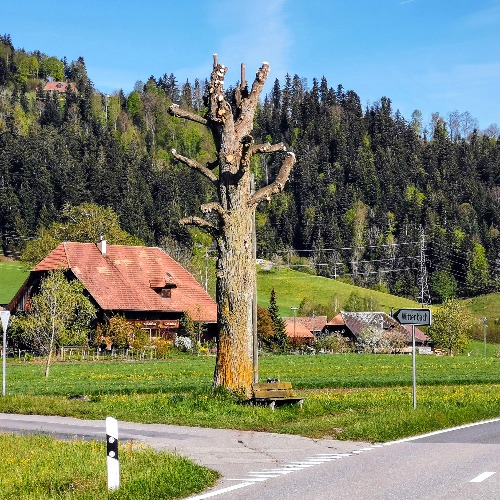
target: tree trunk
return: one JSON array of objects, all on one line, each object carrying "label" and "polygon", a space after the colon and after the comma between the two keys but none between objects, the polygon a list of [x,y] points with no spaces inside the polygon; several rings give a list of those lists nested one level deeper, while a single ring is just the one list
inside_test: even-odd
[{"label": "tree trunk", "polygon": [[[256,281],[255,263],[253,259],[252,234],[254,210],[246,207],[245,203],[239,203],[227,218],[217,241],[218,253],[216,272],[217,277],[216,296],[218,307],[218,352],[214,376],[214,386],[222,386],[245,392],[250,388],[252,382],[253,322],[252,324],[254,286]],[[248,198],[250,186],[245,181],[240,188],[242,197]],[[236,198],[238,194],[234,193],[232,199]]]},{"label": "tree trunk", "polygon": [[45,377],[48,377],[50,368],[53,349],[55,338],[55,316],[53,316],[52,319],[52,330],[48,353],[46,361],[45,372]]},{"label": "tree trunk", "polygon": [[[208,110],[204,118],[174,105],[170,108],[171,114],[203,124],[210,129],[216,146],[217,156],[216,160],[203,165],[172,150],[173,157],[202,174],[215,185],[218,196],[218,201],[203,205],[201,209],[205,214],[215,213],[209,220],[198,217],[188,217],[180,222],[198,226],[211,234],[216,242],[218,253],[216,272],[217,278],[216,296],[218,311],[218,350],[213,384],[250,396],[252,383],[253,297],[256,280],[256,263],[253,257],[253,227],[256,204],[283,190],[285,184],[295,160],[295,154],[286,151],[284,144],[267,144],[255,145],[251,133],[258,100],[269,71],[269,65],[265,62],[258,71],[250,92],[246,84],[243,64],[240,85],[234,92],[232,102],[228,102],[223,87],[227,67],[218,64],[217,55],[214,55],[214,65],[206,99]],[[251,178],[250,165],[253,154],[278,153],[283,155],[282,165],[274,182],[251,193]],[[213,172],[218,166],[218,174]]]}]

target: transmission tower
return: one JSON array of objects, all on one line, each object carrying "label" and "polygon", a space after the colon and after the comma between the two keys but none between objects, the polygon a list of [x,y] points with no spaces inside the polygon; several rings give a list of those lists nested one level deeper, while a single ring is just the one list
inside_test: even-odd
[{"label": "transmission tower", "polygon": [[420,230],[420,270],[418,278],[418,286],[420,293],[418,299],[422,307],[430,305],[431,301],[430,293],[428,285],[427,272],[425,257],[425,235],[423,227],[421,225]]}]

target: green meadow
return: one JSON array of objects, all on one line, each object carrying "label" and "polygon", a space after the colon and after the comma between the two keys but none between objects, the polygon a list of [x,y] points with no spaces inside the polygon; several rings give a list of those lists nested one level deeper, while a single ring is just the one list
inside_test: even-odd
[{"label": "green meadow", "polygon": [[5,304],[9,303],[29,275],[29,268],[24,264],[20,262],[2,261],[0,259],[0,304]]},{"label": "green meadow", "polygon": [[417,409],[413,410],[411,355],[279,355],[260,357],[259,362],[259,379],[275,378],[292,383],[297,393],[307,398],[301,410],[298,406],[286,406],[273,411],[267,407],[251,406],[223,390],[211,391],[214,358],[209,356],[178,356],[162,361],[108,362],[62,362],[54,364],[49,379],[44,378],[42,364],[34,362],[9,362],[7,372],[7,396],[0,399],[0,413],[53,414],[88,419],[102,419],[110,415],[120,420],[289,433],[312,437],[332,436],[344,440],[385,441],[479,420],[500,417],[500,357],[497,351],[489,351],[487,357],[481,357],[479,345],[476,354],[469,356],[444,357],[421,355],[417,357]]},{"label": "green meadow", "polygon": [[0,434],[0,446],[2,459],[0,461],[0,498],[16,500],[83,499],[138,500],[183,498],[202,491],[216,482],[219,474],[172,453],[158,452],[134,443],[128,443],[120,449],[120,489],[108,493],[107,486],[106,457],[106,442],[76,440],[60,441],[44,435],[24,436]]}]

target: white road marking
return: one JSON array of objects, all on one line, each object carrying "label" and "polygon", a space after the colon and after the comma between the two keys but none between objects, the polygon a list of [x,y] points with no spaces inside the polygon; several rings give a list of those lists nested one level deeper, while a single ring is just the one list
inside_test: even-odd
[{"label": "white road marking", "polygon": [[483,473],[479,475],[470,481],[471,482],[481,482],[493,475],[496,473],[494,472],[483,472]]},{"label": "white road marking", "polygon": [[382,443],[382,446],[388,446],[396,444],[418,440],[424,438],[433,436],[462,429],[468,428],[500,421],[500,418],[496,418],[492,419],[463,425],[431,432],[424,434],[410,437],[390,442]]},{"label": "white road marking", "polygon": [[236,485],[219,490],[214,491],[192,497],[190,497],[190,500],[202,500],[216,496],[245,487],[253,485],[255,483],[248,482],[244,482],[246,483],[241,483]]}]

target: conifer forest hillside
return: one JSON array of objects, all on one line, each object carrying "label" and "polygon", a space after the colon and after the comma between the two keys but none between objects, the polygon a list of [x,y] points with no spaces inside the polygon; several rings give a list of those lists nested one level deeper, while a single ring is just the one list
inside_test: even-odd
[{"label": "conifer forest hillside", "polygon": [[[260,258],[419,300],[428,300],[424,277],[433,302],[452,296],[471,297],[500,289],[500,138],[495,126],[481,132],[471,114],[454,112],[442,116],[437,110],[428,124],[417,109],[409,118],[394,110],[389,96],[364,107],[357,93],[320,77],[308,83],[298,75],[287,75],[283,82],[276,80],[259,106],[253,135],[258,142],[284,142],[298,157],[284,192],[257,209],[257,254]],[[205,165],[215,159],[215,147],[201,125],[168,115],[171,103],[204,114],[205,74],[191,82],[179,83],[174,75],[166,73],[137,82],[131,93],[101,94],[94,88],[83,57],[69,63],[38,51],[31,53],[15,48],[9,35],[0,36],[0,241],[3,255],[21,257],[27,242],[38,236],[58,218],[65,207],[91,203],[115,210],[122,229],[149,245],[182,248],[189,252],[200,244],[192,230],[178,224],[181,218],[199,214],[199,206],[212,199],[211,187],[199,174],[176,162],[171,153],[173,148]],[[265,156],[256,157],[252,166],[257,188],[275,177],[282,158],[273,160]]]}]

